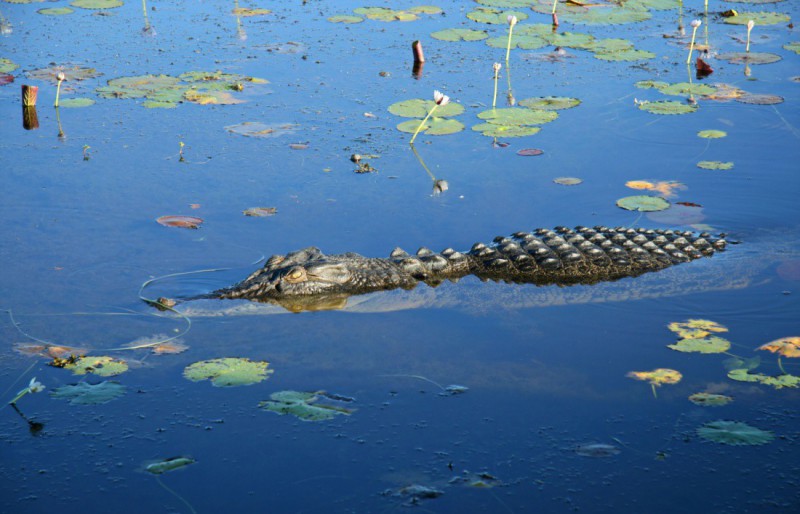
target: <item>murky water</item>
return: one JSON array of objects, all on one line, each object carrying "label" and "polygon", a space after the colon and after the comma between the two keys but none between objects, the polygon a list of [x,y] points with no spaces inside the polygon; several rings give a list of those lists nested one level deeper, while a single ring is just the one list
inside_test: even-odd
[{"label": "murky water", "polygon": [[[234,2],[148,2],[147,32],[140,2],[129,1],[119,8],[48,17],[35,11],[62,3],[0,4],[0,12],[13,30],[0,38],[0,56],[18,64],[12,83],[0,87],[0,212],[3,222],[0,268],[5,314],[0,325],[0,387],[7,402],[35,376],[49,391],[20,399],[19,411],[45,427],[35,435],[11,407],[0,409],[0,510],[10,512],[219,512],[234,506],[248,512],[393,512],[413,502],[432,512],[675,512],[787,512],[799,506],[797,390],[729,380],[723,363],[729,355],[680,353],[665,347],[677,340],[666,324],[696,317],[726,325],[733,355],[762,359],[755,373],[779,376],[776,356],[754,348],[781,337],[798,336],[798,161],[800,157],[799,56],[783,47],[799,38],[789,24],[755,25],[751,51],[777,53],[783,60],[751,69],[714,59],[714,53],[742,51],[745,27],[703,15],[703,2],[686,2],[683,25],[698,17],[707,29],[714,72],[703,84],[727,83],[752,93],[782,96],[783,104],[759,105],[698,99],[697,112],[666,117],[640,111],[634,101],[686,100],[635,87],[637,81],[686,82],[686,38],[674,38],[679,10],[652,11],[652,20],[624,25],[577,25],[562,19],[560,30],[628,40],[657,57],[635,62],[605,62],[575,47],[560,61],[543,59],[554,47],[510,52],[478,42],[446,42],[430,38],[431,32],[461,26],[504,37],[508,26],[476,23],[465,17],[478,3],[436,2],[445,12],[409,22],[334,24],[326,19],[361,6],[354,2],[272,2],[270,15],[236,18]],[[313,245],[329,253],[351,251],[383,257],[395,246],[468,249],[473,242],[536,227],[596,225],[691,229],[699,223],[743,241],[718,257],[611,284],[563,288],[463,282],[349,299],[347,309],[289,314],[278,308],[243,309],[235,302],[196,302],[186,319],[162,315],[139,300],[138,290],[150,278],[196,270],[234,268],[157,281],[144,296],[195,294],[230,284],[246,276],[260,257]],[[247,103],[148,109],[140,99],[101,99],[94,89],[117,77],[199,71],[243,74],[270,81],[232,94]],[[13,349],[36,338],[127,359],[131,370],[113,378],[128,388],[125,396],[102,405],[82,406],[49,397],[53,389],[85,379]],[[505,107],[509,73],[515,99],[565,95],[583,101],[531,137],[492,139],[470,129],[492,102],[494,61],[503,62],[497,104]],[[418,135],[415,150],[434,176],[448,181],[449,190],[434,196],[433,182],[387,108],[400,100],[431,97],[435,88],[465,106],[463,132],[446,136]],[[281,390],[326,391],[355,398],[353,414],[318,423],[258,410],[258,403]],[[270,379],[248,387],[218,388],[181,377],[187,364],[222,356],[269,361]],[[684,183],[664,213],[642,214],[617,208],[617,198],[644,193],[624,186],[630,179]],[[730,446],[701,439],[695,430],[714,420],[741,421],[776,435],[764,446]],[[56,85],[25,74],[50,65],[95,67],[102,77],[62,83],[61,98],[93,98],[92,107],[53,109]],[[190,350],[175,356],[112,350],[133,340],[178,335]],[[248,122],[299,124],[293,134],[257,139],[229,133],[223,127]],[[628,371],[673,368],[684,374],[679,383],[658,388],[626,377]],[[38,129],[23,129],[19,85],[39,85]],[[710,10],[777,11],[798,18],[797,4],[792,1],[761,5],[711,1]],[[186,455],[198,462],[157,478],[143,470],[148,461]],[[154,219],[174,213],[204,218],[199,230],[162,227]],[[686,398],[704,390],[734,397],[725,407],[699,407]],[[412,77],[410,42],[423,40],[427,61],[420,77]],[[367,156],[376,173],[354,174],[353,152]],[[732,171],[709,171],[695,166],[701,160],[735,162]],[[431,500],[404,493],[413,484],[445,493]],[[275,216],[254,219],[241,214],[249,207],[277,207]],[[706,140],[696,136],[703,129],[725,130],[727,138]],[[531,17],[517,24],[550,23],[550,17],[522,8]],[[581,177],[577,187],[554,184],[555,177]],[[452,383],[470,388],[464,394],[440,395]],[[523,147],[545,150],[538,158],[517,156]],[[614,449],[587,457],[589,445],[608,445]],[[781,359],[787,374],[800,373],[790,357]],[[679,201],[696,206],[676,217]]]}]

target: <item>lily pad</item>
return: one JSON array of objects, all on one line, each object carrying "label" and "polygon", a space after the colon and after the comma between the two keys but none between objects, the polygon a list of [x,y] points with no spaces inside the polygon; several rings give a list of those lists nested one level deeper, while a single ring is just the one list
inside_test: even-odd
[{"label": "lily pad", "polygon": [[196,463],[194,459],[187,457],[175,457],[158,461],[149,464],[144,468],[147,472],[158,475],[171,471]]},{"label": "lily pad", "polygon": [[497,9],[486,7],[479,7],[472,11],[467,13],[466,17],[471,20],[481,23],[495,24],[500,25],[508,25],[508,16],[515,16],[518,21],[523,21],[529,17],[526,13],[519,11]]},{"label": "lily pad", "polygon": [[99,87],[96,91],[98,95],[104,98],[141,98],[159,90],[176,86],[181,82],[179,78],[163,74],[161,75],[146,75],[116,78],[108,81],[107,86]]},{"label": "lily pad", "polygon": [[358,15],[364,16],[369,19],[386,22],[397,21],[413,21],[419,18],[418,14],[438,14],[442,12],[441,8],[434,6],[419,6],[404,10],[398,10],[382,7],[370,7],[356,8],[353,12]]},{"label": "lily pad", "polygon": [[583,182],[583,180],[579,178],[573,177],[559,177],[553,180],[556,184],[564,185],[568,186],[577,185]]},{"label": "lily pad", "polygon": [[696,104],[689,104],[677,101],[656,101],[654,102],[647,102],[639,104],[639,109],[655,114],[664,115],[672,115],[685,114],[695,112],[698,108]]},{"label": "lily pad", "polygon": [[678,96],[684,96],[692,94],[699,95],[707,95],[712,93],[716,90],[713,87],[703,84],[684,82],[675,83],[659,88],[660,92],[667,95]]},{"label": "lily pad", "polygon": [[237,7],[232,10],[232,14],[236,16],[243,17],[252,17],[265,15],[273,13],[270,9],[259,8],[249,8]]},{"label": "lily pad", "polygon": [[733,169],[735,163],[731,162],[711,161],[701,161],[697,163],[697,167],[708,170],[728,170]]},{"label": "lily pad", "polygon": [[633,44],[629,40],[617,38],[608,38],[604,39],[596,39],[586,46],[585,49],[598,54],[608,54],[617,52],[621,52],[633,49]]},{"label": "lily pad", "polygon": [[650,371],[633,371],[626,374],[627,377],[648,382],[659,387],[662,384],[674,384],[679,382],[682,378],[682,374],[675,370],[667,368],[660,368]]},{"label": "lily pad", "polygon": [[502,108],[498,109],[490,109],[482,112],[477,115],[480,119],[484,120],[489,123],[500,125],[518,125],[522,126],[529,125],[537,125],[551,122],[558,118],[558,114],[553,111],[540,110],[524,108]]},{"label": "lily pad", "polygon": [[94,385],[86,382],[81,382],[77,384],[63,386],[56,389],[50,394],[53,398],[69,400],[70,404],[75,405],[90,405],[103,404],[111,401],[123,395],[126,391],[126,387],[114,381],[105,381]]},{"label": "lily pad", "polygon": [[270,207],[256,207],[252,208],[249,208],[243,211],[244,216],[257,217],[267,217],[276,214],[278,208]]},{"label": "lily pad", "polygon": [[[459,132],[465,129],[464,124],[457,120],[448,119],[434,116],[428,119],[425,125],[420,132],[429,135],[447,135]],[[419,126],[422,120],[408,120],[397,125],[397,129],[404,132],[413,134]]]},{"label": "lily pad", "polygon": [[732,369],[727,375],[729,379],[745,382],[753,382],[772,386],[777,389],[781,389],[785,387],[792,388],[797,388],[800,384],[800,377],[788,374],[774,376],[758,373],[749,373],[747,369]]},{"label": "lily pad", "polygon": [[719,443],[738,446],[743,445],[760,445],[768,443],[774,439],[773,433],[753,427],[743,422],[727,421],[721,420],[707,423],[701,427],[697,429],[697,434],[704,439]]},{"label": "lily pad", "polygon": [[710,320],[698,319],[690,319],[685,322],[673,322],[669,324],[667,328],[671,331],[676,333],[683,338],[702,338],[714,333],[728,332],[728,329],[719,323]]},{"label": "lily pad", "polygon": [[630,62],[642,60],[647,60],[655,58],[656,54],[648,51],[635,49],[626,49],[626,50],[611,52],[600,52],[594,53],[594,57],[601,60],[609,61]]},{"label": "lily pad", "polygon": [[94,10],[107,9],[119,7],[123,5],[123,0],[74,0],[70,5],[81,8],[85,9]]},{"label": "lily pad", "polygon": [[68,7],[54,7],[52,8],[44,8],[37,10],[37,13],[44,15],[51,15],[53,16],[66,15],[74,13],[74,10]]},{"label": "lily pad", "polygon": [[472,130],[479,132],[486,136],[493,137],[521,137],[537,134],[541,129],[540,127],[531,126],[509,125],[502,125],[494,123],[482,123],[472,127]]},{"label": "lily pad", "polygon": [[696,338],[686,338],[680,339],[676,344],[667,345],[667,347],[677,351],[691,353],[703,353],[708,354],[725,352],[730,349],[731,343],[726,339],[715,336],[710,337]]},{"label": "lily pad", "polygon": [[534,109],[545,110],[563,110],[579,106],[582,101],[576,98],[562,97],[554,97],[537,97],[524,99],[519,101],[518,105]]},{"label": "lily pad", "polygon": [[[529,35],[512,33],[511,45],[511,49],[534,50],[542,48],[548,45],[547,41],[541,37],[534,35]],[[491,47],[496,48],[506,49],[508,44],[508,40],[507,36],[501,36],[487,39],[486,44]]]},{"label": "lily pad", "polygon": [[[560,19],[567,23],[591,25],[615,25],[639,22],[649,20],[652,16],[648,10],[640,5],[636,7],[635,2],[628,2],[632,4],[631,8],[623,7],[605,3],[593,4],[588,8],[582,5],[575,5],[567,3],[560,3],[557,12]],[[531,8],[537,12],[550,15],[552,11],[552,0],[536,0]]]},{"label": "lily pad", "polygon": [[176,215],[165,215],[167,216],[162,216],[156,219],[158,223],[164,226],[171,227],[198,229],[200,225],[205,221],[201,218],[192,216]]},{"label": "lily pad", "polygon": [[621,198],[617,200],[616,205],[621,208],[633,211],[645,211],[643,212],[660,211],[669,208],[670,204],[668,201],[660,197],[645,195],[636,195]]},{"label": "lily pad", "polygon": [[661,81],[647,80],[639,81],[634,84],[635,87],[642,89],[653,89],[660,90],[670,85],[669,83]]},{"label": "lily pad", "polygon": [[70,65],[55,65],[26,72],[26,76],[32,79],[48,81],[54,84],[58,83],[58,73],[64,73],[67,81],[80,81],[88,79],[92,79],[103,75],[94,68]]},{"label": "lily pad", "polygon": [[788,23],[791,19],[787,14],[772,12],[739,12],[737,16],[729,17],[724,19],[725,24],[742,25],[746,25],[751,20],[753,20],[757,26],[778,24],[783,23]]},{"label": "lily pad", "polygon": [[688,397],[691,402],[697,405],[705,407],[710,407],[723,406],[733,401],[733,398],[726,395],[702,392],[693,394]]},{"label": "lily pad", "polygon": [[20,66],[9,59],[5,58],[0,58],[0,73],[8,73],[17,69]]},{"label": "lily pad", "polygon": [[785,49],[794,52],[797,54],[800,54],[800,41],[795,41],[782,46]]},{"label": "lily pad", "polygon": [[[436,104],[433,100],[415,99],[408,100],[397,102],[389,106],[389,112],[398,116],[413,118],[424,118]],[[439,118],[456,116],[461,114],[465,111],[463,105],[453,102],[436,107],[435,115]]]},{"label": "lily pad", "polygon": [[793,358],[800,357],[800,337],[784,337],[765,344],[757,348],[757,350],[766,350],[785,357]]},{"label": "lily pad", "polygon": [[723,138],[727,136],[727,132],[720,130],[708,129],[710,130],[703,130],[698,132],[698,137],[703,138],[710,139],[714,139]]},{"label": "lily pad", "polygon": [[742,64],[757,65],[770,64],[782,60],[782,57],[776,54],[761,52],[732,52],[730,53],[718,54],[717,57],[720,60],[727,61],[732,64]]},{"label": "lily pad", "polygon": [[263,401],[259,403],[259,408],[282,415],[291,414],[305,421],[319,421],[332,419],[337,415],[350,415],[355,410],[333,405],[317,403],[321,395],[317,392],[280,391],[270,395],[271,400]]},{"label": "lily pad", "polygon": [[273,374],[273,370],[268,370],[268,361],[251,361],[246,358],[219,358],[193,363],[185,368],[183,374],[186,379],[197,382],[203,380],[210,379],[213,385],[217,387],[229,387],[255,384],[268,378],[268,374]]},{"label": "lily pad", "polygon": [[63,367],[70,370],[77,375],[82,375],[90,373],[100,376],[113,376],[118,375],[128,370],[128,366],[125,361],[106,356],[85,356],[77,359],[73,362],[67,364]]},{"label": "lily pad", "polygon": [[735,98],[736,101],[741,103],[757,105],[773,105],[783,103],[784,101],[783,97],[776,95],[762,94],[744,93],[744,94]]},{"label": "lily pad", "polygon": [[275,123],[267,124],[260,122],[244,122],[239,124],[223,127],[229,132],[249,137],[264,138],[268,138],[279,137],[285,135],[293,134],[301,127],[293,123]]},{"label": "lily pad", "polygon": [[472,29],[456,28],[442,30],[431,33],[431,37],[438,40],[454,42],[461,41],[478,41],[488,38],[488,34],[484,31]]},{"label": "lily pad", "polygon": [[68,98],[60,100],[59,105],[60,107],[69,108],[79,108],[86,107],[96,104],[95,100],[88,98]]},{"label": "lily pad", "polygon": [[350,24],[361,23],[365,19],[358,16],[348,15],[336,15],[328,18],[328,21],[334,23],[339,23]]},{"label": "lily pad", "polygon": [[530,148],[524,148],[526,149],[521,149],[517,151],[517,155],[522,156],[538,156],[543,155],[544,152],[540,149]]},{"label": "lily pad", "polygon": [[588,443],[586,444],[582,444],[575,447],[574,452],[578,455],[586,457],[599,458],[606,458],[614,456],[620,453],[619,447],[613,445],[602,443]]}]

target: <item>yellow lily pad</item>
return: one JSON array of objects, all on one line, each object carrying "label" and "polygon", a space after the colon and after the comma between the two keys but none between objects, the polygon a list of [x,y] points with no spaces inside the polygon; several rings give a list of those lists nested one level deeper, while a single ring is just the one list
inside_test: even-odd
[{"label": "yellow lily pad", "polygon": [[128,366],[126,362],[109,356],[85,356],[77,359],[73,362],[65,365],[64,368],[70,370],[77,375],[82,375],[90,373],[100,376],[113,376],[121,374],[128,370]]},{"label": "yellow lily pad", "polygon": [[683,338],[701,338],[713,333],[729,332],[726,327],[714,321],[701,319],[690,319],[684,322],[673,322],[668,325],[668,329],[676,333]]},{"label": "yellow lily pad", "polygon": [[679,382],[682,378],[682,374],[676,370],[667,368],[659,368],[651,371],[632,371],[626,374],[627,377],[642,381],[646,381],[655,386],[659,386],[663,384],[674,384]]},{"label": "yellow lily pad", "polygon": [[734,168],[734,162],[710,161],[701,161],[697,163],[697,167],[708,170],[729,170]]},{"label": "yellow lily pad", "polygon": [[727,132],[720,130],[708,129],[710,130],[703,130],[698,132],[697,136],[701,138],[712,139],[723,138],[727,136]]},{"label": "yellow lily pad", "polygon": [[800,337],[784,337],[765,344],[757,348],[757,350],[766,350],[785,357],[793,358],[800,357]]}]

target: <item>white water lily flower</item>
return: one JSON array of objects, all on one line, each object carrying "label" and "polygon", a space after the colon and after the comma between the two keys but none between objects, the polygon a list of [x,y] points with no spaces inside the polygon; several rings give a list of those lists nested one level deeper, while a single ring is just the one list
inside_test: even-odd
[{"label": "white water lily flower", "polygon": [[747,26],[748,32],[752,30],[755,25],[755,24],[754,20],[749,20],[747,24]]},{"label": "white water lily flower", "polygon": [[58,72],[56,76],[57,80],[60,81],[64,81],[66,78],[64,72]]},{"label": "white water lily flower", "polygon": [[445,95],[436,89],[434,92],[434,100],[437,105],[443,106],[448,104],[450,100],[449,96]]},{"label": "white water lily flower", "polygon": [[701,26],[702,25],[702,21],[698,19],[694,19],[690,24],[693,28],[697,28]]},{"label": "white water lily flower", "polygon": [[40,382],[36,381],[36,377],[32,378],[29,384],[28,388],[31,393],[37,393],[42,391],[45,390],[45,386]]},{"label": "white water lily flower", "polygon": [[507,19],[509,26],[513,27],[514,26],[518,23],[518,20],[516,16],[512,15],[508,15]]},{"label": "white water lily flower", "polygon": [[496,75],[499,72],[502,67],[503,66],[499,63],[495,62],[493,65],[493,69]]}]

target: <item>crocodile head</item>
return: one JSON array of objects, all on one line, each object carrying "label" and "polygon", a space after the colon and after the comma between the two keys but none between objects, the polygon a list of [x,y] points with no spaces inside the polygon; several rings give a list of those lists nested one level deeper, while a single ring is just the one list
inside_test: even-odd
[{"label": "crocodile head", "polygon": [[353,253],[326,255],[317,248],[310,247],[289,254],[272,256],[263,267],[235,286],[217,292],[217,296],[224,298],[242,298],[256,300],[282,299],[303,297],[345,294],[350,295],[388,289],[414,287],[418,281],[390,260],[369,258]]}]

